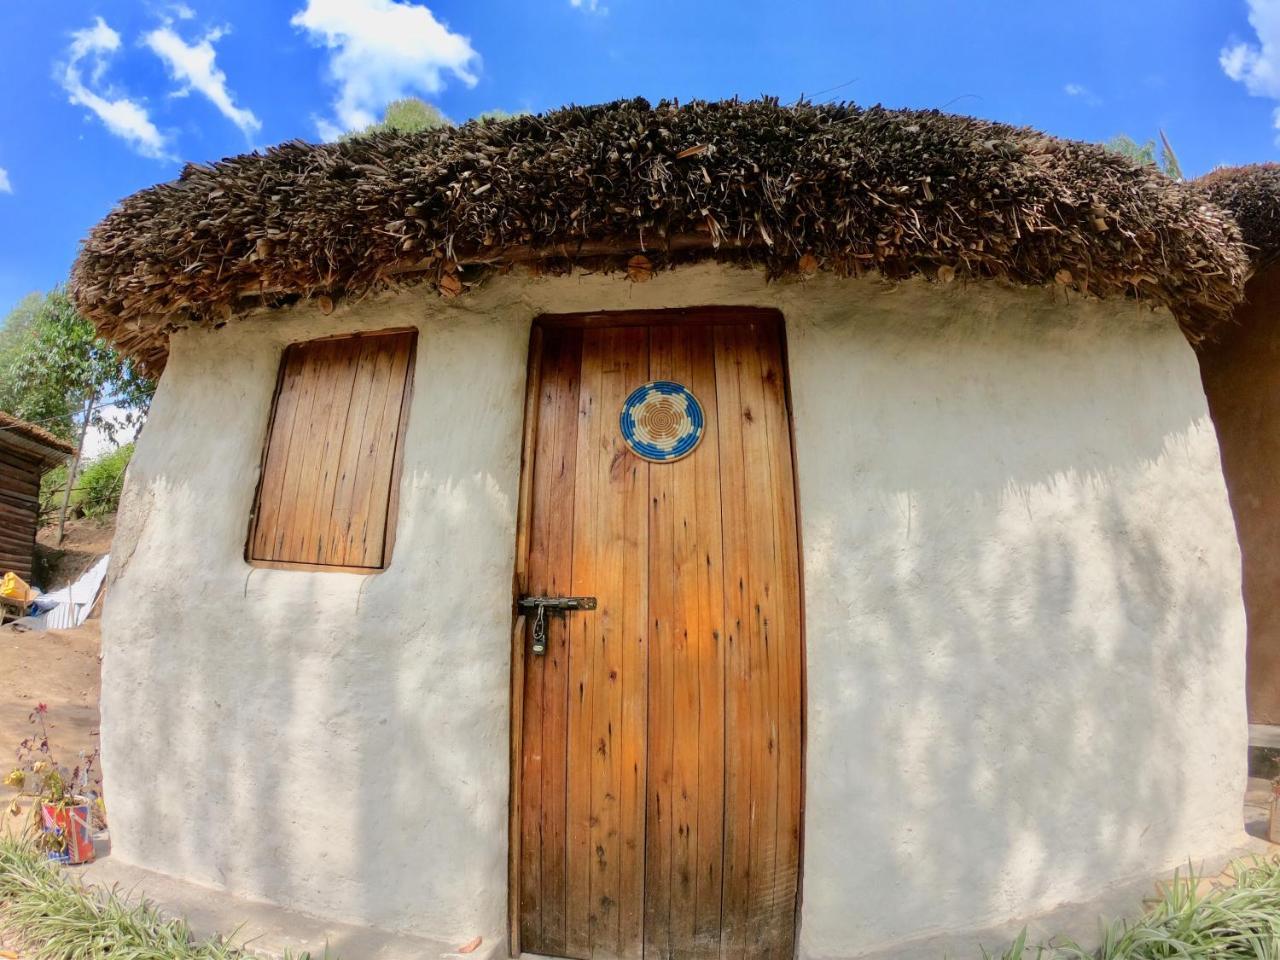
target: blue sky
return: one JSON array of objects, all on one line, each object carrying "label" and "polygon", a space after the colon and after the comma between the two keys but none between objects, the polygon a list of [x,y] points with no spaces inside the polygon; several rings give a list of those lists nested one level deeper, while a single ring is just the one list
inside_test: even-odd
[{"label": "blue sky", "polygon": [[397,95],[423,95],[456,121],[493,108],[535,111],[638,95],[652,99],[771,95],[943,109],[1035,127],[1067,137],[1101,141],[1123,131],[1142,141],[1166,130],[1189,176],[1226,164],[1276,159],[1280,92],[1280,0],[1135,0],[1054,4],[1023,0],[860,0],[766,3],[749,0],[448,0],[184,0],[180,2],[105,0],[0,0],[0,229],[0,317],[24,294],[64,281],[81,237],[118,199],[176,174],[185,160],[206,161],[294,138],[314,140],[360,123]]}]

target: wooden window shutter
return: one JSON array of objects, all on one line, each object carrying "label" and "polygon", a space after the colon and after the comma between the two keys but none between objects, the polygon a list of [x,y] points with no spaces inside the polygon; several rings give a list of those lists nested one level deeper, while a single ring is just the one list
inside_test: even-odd
[{"label": "wooden window shutter", "polygon": [[247,549],[249,561],[263,565],[368,571],[386,568],[393,544],[402,438],[410,399],[416,331],[390,331],[317,340],[289,345],[283,354]]}]

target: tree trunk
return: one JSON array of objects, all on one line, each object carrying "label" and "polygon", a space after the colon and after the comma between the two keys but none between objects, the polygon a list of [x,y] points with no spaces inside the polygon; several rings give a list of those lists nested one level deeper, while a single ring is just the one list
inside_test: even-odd
[{"label": "tree trunk", "polygon": [[71,493],[81,460],[84,444],[93,408],[97,398],[97,389],[91,389],[87,396],[82,423],[80,429],[76,452],[69,469],[63,500],[60,508],[57,541],[58,546],[62,545],[65,532],[65,522]]}]

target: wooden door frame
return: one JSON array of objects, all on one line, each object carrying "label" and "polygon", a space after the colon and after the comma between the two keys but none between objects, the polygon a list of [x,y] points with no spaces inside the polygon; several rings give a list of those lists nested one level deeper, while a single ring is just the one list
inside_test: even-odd
[{"label": "wooden door frame", "polygon": [[801,682],[800,719],[801,742],[799,771],[801,788],[799,854],[796,888],[794,949],[798,952],[806,827],[807,777],[807,646],[804,557],[788,343],[784,315],[775,308],[717,305],[700,307],[645,310],[596,311],[537,315],[532,322],[529,343],[520,462],[512,604],[512,630],[510,656],[510,737],[508,839],[508,954],[514,959],[522,954],[519,924],[521,835],[521,780],[526,619],[516,603],[527,590],[532,502],[532,486],[541,381],[543,330],[549,327],[602,328],[624,326],[763,323],[775,328],[779,337],[786,419],[790,446],[800,602],[799,617]]}]

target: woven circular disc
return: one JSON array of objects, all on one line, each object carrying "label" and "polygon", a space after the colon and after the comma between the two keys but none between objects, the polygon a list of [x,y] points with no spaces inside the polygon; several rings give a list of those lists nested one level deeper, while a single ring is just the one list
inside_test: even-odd
[{"label": "woven circular disc", "polygon": [[670,462],[688,455],[699,443],[703,435],[705,422],[702,407],[692,393],[683,385],[670,381],[653,381],[635,389],[624,402],[620,417],[621,432],[629,447],[643,459],[654,462]]}]

